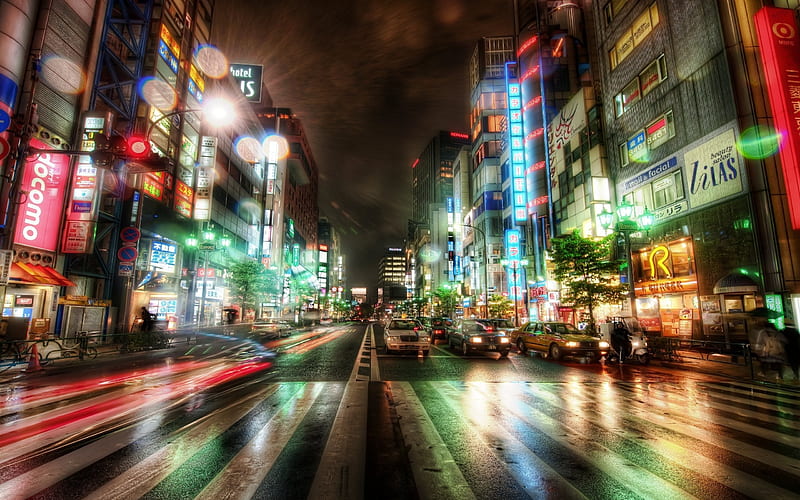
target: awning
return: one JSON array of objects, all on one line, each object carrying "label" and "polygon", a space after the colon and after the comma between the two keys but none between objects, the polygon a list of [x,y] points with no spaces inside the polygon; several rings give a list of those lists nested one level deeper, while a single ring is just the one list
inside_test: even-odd
[{"label": "awning", "polygon": [[713,289],[713,294],[745,294],[758,292],[760,287],[753,279],[743,274],[736,272],[727,275],[720,279],[715,285]]},{"label": "awning", "polygon": [[48,266],[18,262],[13,262],[9,274],[9,278],[11,282],[18,282],[42,285],[63,286],[76,286],[75,283],[65,277],[53,268]]}]

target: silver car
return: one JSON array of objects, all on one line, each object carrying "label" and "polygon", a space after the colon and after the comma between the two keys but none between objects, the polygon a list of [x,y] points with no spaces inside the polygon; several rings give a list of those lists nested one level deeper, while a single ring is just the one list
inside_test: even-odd
[{"label": "silver car", "polygon": [[386,353],[409,351],[416,352],[421,351],[425,355],[429,354],[431,342],[429,333],[419,321],[411,319],[392,319],[384,330],[384,340]]}]

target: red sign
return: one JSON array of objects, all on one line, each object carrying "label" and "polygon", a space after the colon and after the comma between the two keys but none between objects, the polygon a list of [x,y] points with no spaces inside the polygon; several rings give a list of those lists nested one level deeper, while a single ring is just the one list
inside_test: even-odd
[{"label": "red sign", "polygon": [[[56,250],[59,233],[59,226],[62,220],[61,213],[64,204],[65,186],[69,169],[69,156],[61,154],[35,153],[27,158],[20,189],[27,193],[19,207],[14,239],[16,243],[52,252]],[[29,142],[33,148],[49,150],[50,146],[33,137]]]},{"label": "red sign", "polygon": [[800,51],[800,41],[794,10],[772,7],[763,7],[754,16],[757,34],[760,46],[766,85],[776,130],[784,139],[780,149],[780,157],[786,189],[791,222],[794,229],[800,229],[800,60],[797,56]]},{"label": "red sign", "polygon": [[193,190],[190,186],[178,179],[177,178],[175,188],[174,205],[175,211],[188,218],[192,218],[192,212]]}]

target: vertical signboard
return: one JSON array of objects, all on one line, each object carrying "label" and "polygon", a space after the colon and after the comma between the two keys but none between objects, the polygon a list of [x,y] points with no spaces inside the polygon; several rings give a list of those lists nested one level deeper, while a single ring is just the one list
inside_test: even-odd
[{"label": "vertical signboard", "polygon": [[512,217],[516,223],[524,223],[527,219],[526,208],[527,200],[525,178],[525,159],[521,86],[515,77],[516,63],[506,63],[506,76],[508,119],[508,129],[510,150],[511,174]]},{"label": "vertical signboard", "polygon": [[[63,234],[61,252],[66,253],[90,253],[94,245],[95,222],[98,214],[100,193],[103,180],[103,171],[95,167],[92,158],[88,154],[79,156],[73,172],[65,225]],[[87,152],[95,151],[95,135],[108,134],[111,124],[111,114],[102,112],[89,112],[83,114],[82,127],[82,138],[80,149]]]},{"label": "vertical signboard", "polygon": [[790,9],[771,7],[763,7],[754,17],[761,53],[766,85],[776,130],[784,139],[779,152],[784,177],[791,222],[794,229],[800,229],[800,57],[800,37],[794,11]]},{"label": "vertical signboard", "polygon": [[215,162],[216,162],[217,138],[210,136],[203,136],[201,143],[199,161],[199,165],[196,171],[196,177],[194,199],[194,220],[210,220]]},{"label": "vertical signboard", "polygon": [[261,90],[263,70],[263,65],[258,65],[230,63],[230,72],[233,77],[239,84],[242,92],[248,101],[259,103],[261,102]]},{"label": "vertical signboard", "polygon": [[[56,251],[59,227],[69,167],[69,156],[60,154],[34,153],[27,160],[19,189],[27,193],[18,209],[18,219],[15,227],[14,242],[20,244],[52,252]],[[29,142],[33,148],[48,149],[48,145],[33,137]]]},{"label": "vertical signboard", "polygon": [[520,283],[523,273],[518,271],[519,263],[521,257],[521,234],[519,230],[510,230],[505,230],[505,243],[506,257],[509,262],[507,269],[507,277],[509,298],[516,300],[521,297],[521,290]]}]

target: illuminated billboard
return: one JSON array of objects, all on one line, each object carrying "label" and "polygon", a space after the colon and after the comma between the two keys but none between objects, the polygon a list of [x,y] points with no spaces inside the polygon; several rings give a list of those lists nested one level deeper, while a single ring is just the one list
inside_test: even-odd
[{"label": "illuminated billboard", "polygon": [[772,7],[763,7],[754,17],[767,89],[775,127],[783,139],[779,154],[785,183],[791,222],[794,229],[800,229],[800,60],[797,56],[800,51],[800,41],[794,10]]}]

